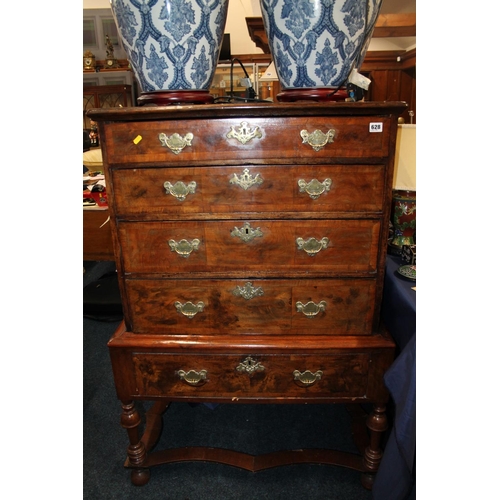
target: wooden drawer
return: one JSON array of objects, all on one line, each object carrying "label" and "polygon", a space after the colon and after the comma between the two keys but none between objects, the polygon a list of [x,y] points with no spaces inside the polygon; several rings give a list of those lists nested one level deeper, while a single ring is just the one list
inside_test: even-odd
[{"label": "wooden drawer", "polygon": [[[389,143],[390,118],[379,116],[310,116],[281,118],[281,117],[261,117],[223,118],[213,119],[209,121],[201,119],[171,120],[118,123],[109,123],[104,131],[107,148],[107,157],[115,164],[144,164],[162,162],[194,162],[198,163],[249,160],[267,160],[271,158],[290,159],[297,161],[312,159],[388,157]],[[177,150],[164,146],[165,142],[178,142],[183,149]],[[173,140],[176,133],[179,140]]]},{"label": "wooden drawer", "polygon": [[372,333],[375,302],[376,279],[354,279],[327,279],[319,280],[302,279],[263,280],[259,279],[233,280],[181,280],[125,279],[126,291],[129,307],[130,330],[139,334],[199,335],[286,334],[305,336],[312,334],[327,335],[368,335]]},{"label": "wooden drawer", "polygon": [[327,355],[264,355],[248,356],[239,354],[217,355],[206,354],[190,355],[143,353],[132,353],[133,366],[137,396],[159,396],[166,395],[173,398],[184,397],[188,398],[213,396],[215,399],[231,397],[268,397],[295,398],[342,397],[361,398],[366,395],[369,378],[370,353],[358,353]]},{"label": "wooden drawer", "polygon": [[288,272],[319,273],[374,273],[377,267],[377,258],[380,221],[369,220],[295,220],[291,221],[261,220],[242,221],[238,220],[166,222],[118,222],[118,232],[123,259],[125,273],[177,273],[200,272],[220,273],[245,272],[278,275]]},{"label": "wooden drawer", "polygon": [[[132,215],[147,218],[157,218],[165,214],[198,214],[256,212],[338,212],[342,213],[363,212],[381,213],[383,205],[385,168],[382,164],[366,165],[328,165],[275,166],[253,165],[227,167],[208,167],[120,169],[112,169],[112,182],[116,212],[118,216]],[[183,182],[180,190],[169,188]],[[183,199],[184,189],[188,192]]]}]

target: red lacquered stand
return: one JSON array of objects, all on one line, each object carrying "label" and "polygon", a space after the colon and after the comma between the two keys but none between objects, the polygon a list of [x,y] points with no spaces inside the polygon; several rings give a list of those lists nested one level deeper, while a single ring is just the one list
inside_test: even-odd
[{"label": "red lacquered stand", "polygon": [[348,96],[346,89],[322,88],[296,88],[294,89],[286,89],[280,92],[277,96],[277,100],[281,102],[311,101],[320,102],[333,102],[344,101]]},{"label": "red lacquered stand", "polygon": [[208,90],[195,91],[191,90],[180,90],[176,91],[160,91],[142,92],[140,97],[136,100],[139,106],[150,105],[156,105],[161,106],[181,104],[206,104],[213,103],[214,99],[213,95],[210,94]]}]

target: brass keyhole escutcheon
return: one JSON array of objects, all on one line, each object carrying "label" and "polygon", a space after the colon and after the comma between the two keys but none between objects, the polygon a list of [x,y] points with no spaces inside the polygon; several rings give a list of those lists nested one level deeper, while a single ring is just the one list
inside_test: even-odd
[{"label": "brass keyhole escutcheon", "polygon": [[235,184],[241,187],[242,189],[247,190],[254,185],[259,185],[263,183],[262,177],[257,173],[255,176],[251,175],[249,169],[245,168],[242,175],[238,176],[235,172],[232,177],[229,181],[230,184]]},{"label": "brass keyhole escutcheon", "polygon": [[239,228],[235,227],[231,232],[231,236],[240,238],[243,242],[248,242],[252,240],[257,237],[262,237],[263,234],[259,227],[255,228],[256,229],[252,228],[249,222],[245,222],[243,227]]},{"label": "brass keyhole escutcheon", "polygon": [[235,370],[242,374],[246,374],[251,377],[257,372],[261,372],[265,370],[265,367],[259,362],[255,360],[250,356],[247,356],[244,361],[239,363]]}]

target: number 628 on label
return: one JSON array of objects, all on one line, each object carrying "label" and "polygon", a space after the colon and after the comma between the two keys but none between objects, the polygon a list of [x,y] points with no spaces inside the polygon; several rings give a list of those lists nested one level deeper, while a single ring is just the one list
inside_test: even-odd
[{"label": "number 628 on label", "polygon": [[383,123],[381,122],[370,122],[369,127],[369,131],[372,133],[382,132],[383,130]]}]

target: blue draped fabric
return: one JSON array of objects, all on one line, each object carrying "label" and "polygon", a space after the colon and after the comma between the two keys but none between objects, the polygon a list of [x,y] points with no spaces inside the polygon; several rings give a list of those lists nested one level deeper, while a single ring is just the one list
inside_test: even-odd
[{"label": "blue draped fabric", "polygon": [[407,500],[415,497],[415,487],[416,419],[416,291],[410,289],[417,284],[399,275],[396,271],[401,264],[399,258],[389,255],[387,259],[382,310],[382,320],[396,343],[400,352],[383,378],[395,405],[394,424],[392,428],[372,491],[374,500]]}]

